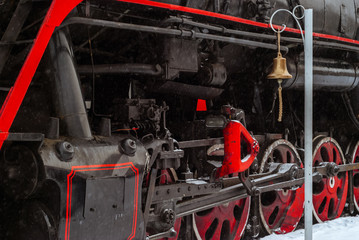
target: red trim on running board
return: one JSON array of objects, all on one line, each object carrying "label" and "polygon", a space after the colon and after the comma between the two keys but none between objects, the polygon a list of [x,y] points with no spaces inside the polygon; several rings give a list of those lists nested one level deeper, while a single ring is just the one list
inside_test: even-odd
[{"label": "red trim on running board", "polygon": [[114,164],[93,165],[81,166],[76,166],[72,167],[71,172],[67,176],[67,192],[66,215],[65,236],[65,240],[69,240],[70,238],[71,211],[72,195],[72,182],[73,178],[77,172],[91,171],[112,170],[120,169],[129,168],[135,173],[134,206],[132,226],[132,231],[128,239],[129,240],[133,239],[136,233],[137,219],[138,194],[139,176],[139,172],[137,168],[132,164],[134,163],[128,162],[130,163]]},{"label": "red trim on running board", "polygon": [[[83,0],[53,0],[28,56],[25,61],[15,82],[13,89],[8,94],[6,100],[3,104],[0,113],[0,133],[7,134],[20,107],[30,84],[50,39],[54,31],[55,27],[59,26],[72,9],[78,5]],[[257,22],[237,17],[202,10],[185,7],[171,4],[156,2],[148,0],[115,0],[119,2],[124,2],[178,11],[200,15],[217,18],[230,21],[263,28],[270,28],[269,24]],[[356,40],[318,33],[314,33],[314,37],[330,39],[359,45],[359,41]],[[296,33],[300,33],[299,29],[290,28],[286,28],[286,31]],[[0,139],[0,150],[3,143],[5,139]]]}]

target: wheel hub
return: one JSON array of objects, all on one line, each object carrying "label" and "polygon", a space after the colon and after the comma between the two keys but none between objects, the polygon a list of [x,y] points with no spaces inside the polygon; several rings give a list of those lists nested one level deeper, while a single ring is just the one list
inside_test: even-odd
[{"label": "wheel hub", "polygon": [[332,191],[334,190],[335,184],[335,177],[330,177],[329,180],[329,186],[328,184],[329,188],[329,191],[333,192]]},{"label": "wheel hub", "polygon": [[281,194],[284,196],[288,196],[289,192],[287,189],[283,189]]},{"label": "wheel hub", "polygon": [[288,200],[289,202],[292,196],[292,191],[290,190],[280,190],[276,192],[278,193],[277,194],[280,200],[284,203],[288,202]]}]

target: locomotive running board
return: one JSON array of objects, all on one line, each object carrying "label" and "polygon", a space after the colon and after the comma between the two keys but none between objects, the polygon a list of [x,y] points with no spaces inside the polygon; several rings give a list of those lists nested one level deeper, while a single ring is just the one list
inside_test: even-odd
[{"label": "locomotive running board", "polygon": [[[16,115],[21,105],[30,84],[51,37],[56,27],[60,26],[60,25],[73,8],[83,1],[81,0],[53,0],[32,47],[22,67],[14,85],[9,92],[0,110],[0,150],[5,140],[8,138],[8,133]],[[182,6],[146,0],[115,0],[115,1],[159,8],[202,16],[215,18],[228,21],[266,29],[270,28],[269,24],[249,20],[237,17]],[[327,39],[359,45],[359,41],[335,36],[317,33],[313,33],[314,37]],[[299,34],[301,32],[297,29],[291,28],[286,28],[287,33],[288,32]]]}]

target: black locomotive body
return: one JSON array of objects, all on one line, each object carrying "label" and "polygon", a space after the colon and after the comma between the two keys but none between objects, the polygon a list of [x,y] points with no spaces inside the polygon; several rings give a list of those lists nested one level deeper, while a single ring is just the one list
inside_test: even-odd
[{"label": "black locomotive body", "polygon": [[[76,240],[153,239],[254,239],[269,233],[282,234],[294,230],[300,222],[303,212],[304,190],[303,186],[304,126],[304,63],[303,42],[294,19],[285,13],[276,14],[274,24],[287,26],[281,37],[281,49],[293,78],[283,81],[283,98],[280,105],[277,81],[266,79],[277,51],[277,39],[268,22],[274,11],[284,9],[291,11],[298,5],[314,9],[314,60],[313,64],[314,88],[313,190],[314,214],[316,221],[323,221],[358,212],[359,110],[359,0],[164,0],[160,1],[134,0],[88,0],[84,1],[64,0],[0,0],[0,96],[4,105],[0,113],[0,140],[2,144],[0,160],[0,239]],[[303,16],[303,8],[296,8],[295,15]],[[21,81],[29,78],[29,87]],[[46,30],[51,40],[46,41]],[[18,111],[15,103],[22,104]],[[277,121],[281,112],[283,120]],[[36,56],[41,62],[37,67]]]}]

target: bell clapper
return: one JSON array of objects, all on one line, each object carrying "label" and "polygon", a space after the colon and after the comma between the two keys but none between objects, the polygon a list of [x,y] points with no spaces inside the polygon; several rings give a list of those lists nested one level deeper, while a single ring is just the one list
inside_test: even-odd
[{"label": "bell clapper", "polygon": [[282,122],[283,112],[283,105],[282,92],[282,88],[281,83],[282,85],[282,79],[278,79],[278,86],[279,84],[278,91],[278,95],[279,105],[279,109],[278,122]]},{"label": "bell clapper", "polygon": [[[277,80],[278,84],[278,93],[279,109],[278,118],[278,122],[282,122],[283,112],[283,106],[282,91],[282,87],[281,85],[283,80],[281,79],[279,79]],[[282,57],[280,50],[280,32],[278,29],[277,38],[278,52],[278,56]]]}]

